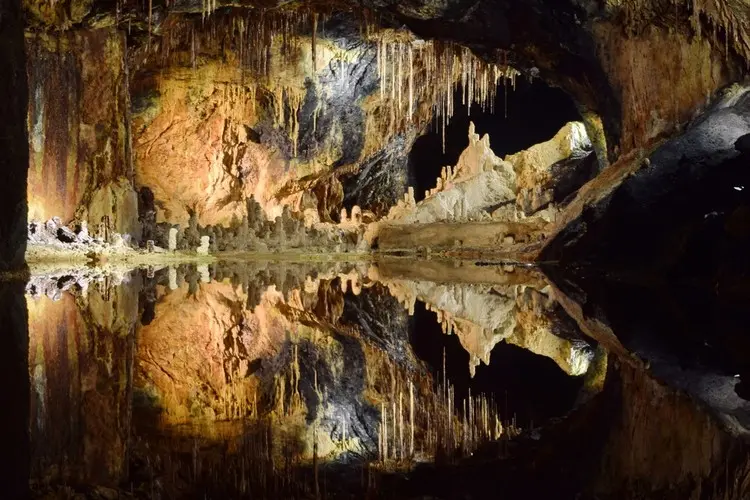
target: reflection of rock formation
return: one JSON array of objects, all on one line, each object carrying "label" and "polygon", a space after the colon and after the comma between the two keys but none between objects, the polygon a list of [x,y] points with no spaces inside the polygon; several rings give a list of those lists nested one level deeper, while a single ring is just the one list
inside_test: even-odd
[{"label": "reflection of rock formation", "polygon": [[[82,291],[71,275],[64,275],[58,278],[34,279],[27,302],[29,309],[29,370],[32,394],[31,418],[32,474],[39,482],[82,482],[116,487],[128,471],[128,444],[130,432],[130,409],[134,322],[137,311],[137,283],[123,283],[109,279],[92,284]],[[61,288],[72,287],[62,294]]]},{"label": "reflection of rock formation", "polygon": [[390,270],[387,263],[382,264],[379,270],[381,278],[395,296],[412,312],[415,299],[424,302],[428,308],[434,310],[446,334],[456,333],[470,356],[469,369],[473,375],[480,361],[489,364],[490,354],[496,344],[502,340],[553,359],[562,370],[571,375],[582,375],[587,371],[593,352],[586,342],[562,337],[554,329],[559,322],[556,317],[556,303],[549,297],[543,280],[533,272],[529,273],[522,268],[509,268],[506,272],[497,274],[485,273],[483,277],[480,270],[468,270],[465,276],[470,277],[475,274],[476,281],[472,283],[456,283],[439,276],[441,264],[434,262],[425,264],[429,271],[420,276],[421,270],[416,269],[404,276],[398,264]]},{"label": "reflection of rock formation", "polygon": [[[397,290],[430,297],[477,358],[502,337],[558,360],[572,349],[570,342],[559,339],[555,345],[534,305],[545,310],[544,297],[501,297],[497,292],[515,290],[522,283],[542,289],[540,276],[472,266],[447,268],[433,262],[425,266],[424,275],[436,274],[465,283],[452,288],[407,274],[401,282],[390,275],[399,265],[266,263],[242,261],[134,272],[131,288],[114,275],[89,271],[58,273],[54,279],[33,278],[29,290],[33,333],[64,326],[65,339],[99,339],[103,331],[115,333],[95,342],[97,362],[85,366],[85,385],[79,389],[64,372],[71,367],[70,354],[53,362],[46,352],[59,348],[60,332],[32,342],[30,369],[34,394],[35,436],[50,436],[50,448],[35,453],[35,477],[39,477],[68,450],[60,438],[83,444],[80,459],[59,474],[88,483],[112,485],[124,474],[127,457],[132,455],[135,478],[151,477],[161,491],[176,495],[218,482],[211,476],[224,467],[241,477],[230,491],[275,491],[267,485],[304,470],[355,460],[366,464],[379,459],[381,467],[410,467],[413,461],[451,460],[471,453],[485,442],[516,431],[499,420],[495,401],[478,393],[459,401],[449,380],[436,382],[411,351],[407,316],[392,292]],[[72,428],[84,435],[53,433],[48,420],[60,410],[76,416]],[[130,372],[134,377],[132,449],[122,440],[129,421]],[[123,355],[135,355],[132,371]],[[88,416],[103,405],[94,424]],[[134,337],[132,322],[134,317],[141,318]],[[122,309],[114,316],[108,308],[115,304]],[[179,470],[191,471],[185,484]],[[529,322],[532,330],[522,329],[520,322]],[[99,389],[90,395],[91,382]]]},{"label": "reflection of rock formation", "polygon": [[[152,318],[139,331],[137,383],[142,401],[157,411],[159,425],[166,428],[189,422],[215,422],[232,419],[269,417],[282,428],[291,426],[297,428],[300,458],[323,457],[333,458],[345,452],[371,453],[376,450],[371,420],[377,413],[361,399],[366,388],[363,375],[368,364],[366,352],[389,356],[386,352],[364,345],[356,330],[340,323],[343,310],[343,289],[349,286],[357,290],[358,272],[324,271],[316,279],[304,278],[311,269],[288,267],[238,269],[235,275],[231,265],[223,269],[215,268],[213,275],[223,280],[192,286],[190,277],[177,289],[170,291],[160,284],[156,285]],[[390,326],[405,329],[396,316]],[[255,278],[243,284],[241,275]]]},{"label": "reflection of rock formation", "polygon": [[[316,269],[314,265],[226,264],[216,264],[209,273],[216,280],[198,284],[192,270],[178,269],[170,280],[179,286],[168,291],[169,275],[156,274],[142,295],[150,311],[138,334],[135,413],[137,442],[152,443],[148,449],[138,445],[136,453],[153,464],[149,472],[159,476],[165,489],[180,488],[170,472],[180,460],[198,476],[210,475],[218,462],[240,473],[254,476],[236,489],[258,487],[260,480],[274,482],[300,468],[351,460],[365,463],[378,459],[386,466],[409,467],[413,459],[434,461],[438,454],[469,454],[481,444],[504,433],[494,402],[477,393],[468,401],[456,401],[451,385],[435,385],[425,366],[415,360],[409,344],[406,313],[384,287],[368,278],[365,266],[342,265]],[[189,458],[177,451],[186,445],[192,450]],[[220,459],[215,454],[216,447],[227,447]],[[261,490],[272,497],[273,486]]]}]

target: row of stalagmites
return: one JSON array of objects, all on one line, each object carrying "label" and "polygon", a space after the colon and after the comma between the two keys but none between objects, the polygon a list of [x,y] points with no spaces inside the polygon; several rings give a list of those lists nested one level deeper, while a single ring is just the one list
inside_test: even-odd
[{"label": "row of stalagmites", "polygon": [[[272,221],[268,221],[261,206],[252,196],[246,200],[246,215],[240,220],[236,218],[227,226],[216,225],[200,226],[195,212],[191,214],[187,227],[183,228],[168,223],[144,224],[142,245],[148,253],[163,253],[167,251],[194,251],[201,255],[229,251],[276,251],[303,248],[308,251],[353,251],[359,248],[364,234],[362,209],[355,205],[349,214],[342,208],[340,224],[319,224],[306,227],[299,213],[293,213],[288,206],[284,208],[281,215]],[[109,217],[103,217],[93,234],[89,231],[87,222],[76,222],[69,226],[62,223],[58,216],[44,223],[33,221],[28,225],[28,241],[33,244],[78,248],[97,247],[131,248],[139,246],[131,235],[115,233]]]},{"label": "row of stalagmites", "polygon": [[234,219],[227,227],[219,225],[199,226],[196,215],[192,214],[185,230],[162,224],[156,231],[155,243],[170,250],[186,250],[197,248],[199,253],[210,253],[233,251],[252,251],[257,252],[290,250],[303,248],[307,251],[327,251],[334,250],[340,252],[354,251],[360,246],[364,232],[362,228],[362,211],[360,207],[353,206],[350,218],[344,208],[341,212],[341,221],[339,225],[316,225],[306,226],[299,213],[292,212],[288,206],[284,207],[281,214],[272,221],[267,220],[260,204],[251,196],[246,200],[247,214],[240,219]]},{"label": "row of stalagmites", "polygon": [[[541,186],[536,186],[532,189],[520,189],[516,195],[515,204],[517,211],[524,215],[529,216],[543,209],[554,201],[554,193],[552,189],[545,189]],[[457,181],[469,179],[459,179],[453,167],[447,166],[442,169],[440,177],[437,177],[435,188],[426,190],[425,193],[425,200],[441,192],[447,191],[454,187]],[[417,204],[414,194],[414,188],[410,186],[404,195],[390,211],[387,218],[392,219],[397,218],[404,214],[405,210],[411,210],[416,208]]]}]

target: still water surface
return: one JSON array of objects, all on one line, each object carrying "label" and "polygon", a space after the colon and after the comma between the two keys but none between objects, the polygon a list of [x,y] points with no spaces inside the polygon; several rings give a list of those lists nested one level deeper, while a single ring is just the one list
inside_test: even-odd
[{"label": "still water surface", "polygon": [[41,497],[232,498],[358,498],[382,495],[392,478],[408,478],[412,470],[430,464],[458,464],[477,456],[510,457],[517,442],[540,440],[540,431],[558,423],[602,390],[609,356],[606,347],[583,333],[557,300],[559,292],[539,270],[526,267],[431,261],[396,260],[376,263],[223,262],[203,266],[185,265],[161,268],[64,270],[35,275],[28,284],[31,476],[34,494]]}]

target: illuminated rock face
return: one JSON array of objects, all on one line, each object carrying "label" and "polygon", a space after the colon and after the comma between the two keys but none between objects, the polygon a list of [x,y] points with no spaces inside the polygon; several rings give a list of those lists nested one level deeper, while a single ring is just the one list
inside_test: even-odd
[{"label": "illuminated rock face", "polygon": [[[509,59],[531,77],[540,76],[568,91],[577,103],[601,166],[679,132],[724,85],[740,79],[748,49],[746,14],[727,1],[696,2],[673,10],[652,1],[576,3],[561,10],[540,1],[535,4],[500,0],[477,6],[465,1],[415,0],[392,5],[407,30],[382,29],[367,12],[361,19],[346,10],[327,15],[283,2],[262,2],[262,8],[283,7],[258,17],[256,1],[233,5],[181,3],[157,8],[126,2],[116,8],[74,0],[55,4],[25,0],[29,33],[31,169],[29,191],[32,218],[86,219],[91,224],[108,217],[117,232],[138,235],[134,184],[155,194],[155,221],[185,224],[193,212],[201,225],[226,225],[243,216],[245,198],[254,195],[271,221],[288,205],[300,213],[317,209],[321,222],[337,221],[342,205],[357,205],[382,217],[405,190],[405,154],[433,116],[445,122],[459,103],[453,91],[462,89],[461,104],[487,106],[502,79],[513,81],[519,73],[508,66]],[[404,223],[425,223],[448,218],[489,216],[504,221],[536,215],[547,224],[558,215],[548,205],[559,202],[556,175],[535,170],[552,158],[529,155],[505,159],[514,166],[516,179],[475,171],[458,184],[457,167],[442,179],[425,209],[402,219]],[[136,26],[126,48],[123,19]],[[365,2],[361,5],[383,13],[384,2]],[[490,197],[503,206],[476,209]],[[448,13],[459,20],[438,31]],[[441,44],[441,40],[470,43],[473,52],[459,45]],[[41,28],[55,28],[56,36],[38,34]],[[567,132],[582,136],[580,124]],[[660,26],[651,21],[668,17]]]},{"label": "illuminated rock face", "polygon": [[114,231],[139,237],[137,197],[132,184],[132,165],[130,157],[128,110],[129,105],[127,71],[124,64],[125,50],[125,34],[113,29],[64,32],[58,35],[46,34],[27,36],[28,67],[30,94],[28,118],[30,157],[28,189],[29,199],[29,219],[43,221],[58,215],[66,224],[72,220],[87,221],[94,228],[107,216]]},{"label": "illuminated rock face", "polygon": [[594,175],[592,146],[583,123],[571,122],[562,127],[552,139],[502,159],[496,156],[490,146],[490,136],[479,137],[472,122],[469,129],[469,145],[462,153],[455,167],[444,167],[434,189],[428,190],[425,199],[416,204],[412,187],[384,218],[369,225],[365,237],[370,244],[377,242],[379,248],[385,250],[413,250],[420,248],[457,253],[474,251],[491,252],[507,251],[515,253],[515,259],[521,259],[526,254],[534,255],[538,248],[537,243],[545,238],[558,213],[572,194]]},{"label": "illuminated rock face", "polygon": [[[414,108],[410,123],[395,124],[387,115],[389,102],[397,96],[376,97],[379,85],[376,45],[361,37],[357,24],[342,18],[323,26],[313,39],[306,24],[300,27],[302,34],[277,27],[300,22],[294,16],[280,17],[280,24],[249,25],[246,32],[237,28],[241,16],[216,16],[205,24],[186,22],[171,28],[172,45],[167,60],[140,59],[142,54],[136,51],[131,90],[134,104],[133,124],[136,177],[137,185],[150,188],[155,196],[158,222],[187,223],[189,211],[195,211],[199,225],[229,224],[232,219],[245,215],[245,199],[252,195],[260,204],[269,221],[280,215],[284,205],[302,213],[306,208],[316,208],[322,221],[337,221],[344,197],[341,181],[347,182],[348,201],[383,212],[405,188],[407,152],[432,113],[430,106]],[[243,44],[254,30],[269,30],[266,51],[250,50]],[[375,184],[372,175],[381,172]]]},{"label": "illuminated rock face", "polygon": [[243,218],[246,198],[252,195],[270,211],[278,204],[272,196],[287,174],[287,165],[282,154],[259,143],[258,134],[251,128],[257,124],[256,95],[239,82],[240,72],[225,69],[223,76],[219,64],[196,69],[175,70],[157,76],[146,91],[157,95],[152,100],[136,91],[134,121],[136,168],[136,184],[150,188],[156,200],[157,221],[185,225],[189,217],[188,210],[195,210],[201,225],[229,223],[233,217]]}]

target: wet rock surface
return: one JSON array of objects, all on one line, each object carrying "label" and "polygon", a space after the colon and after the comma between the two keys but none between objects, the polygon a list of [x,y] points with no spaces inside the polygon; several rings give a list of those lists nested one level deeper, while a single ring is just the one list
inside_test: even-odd
[{"label": "wet rock surface", "polygon": [[[747,276],[747,268],[738,257],[745,247],[742,222],[748,183],[746,172],[747,154],[743,149],[741,138],[748,133],[747,90],[738,87],[728,91],[723,100],[716,103],[712,109],[698,119],[680,136],[665,143],[646,158],[610,193],[584,209],[547,247],[542,255],[544,259],[586,262],[595,266],[654,280],[674,279],[712,286],[719,282],[730,290],[734,279]],[[723,269],[733,268],[733,278]]]}]

